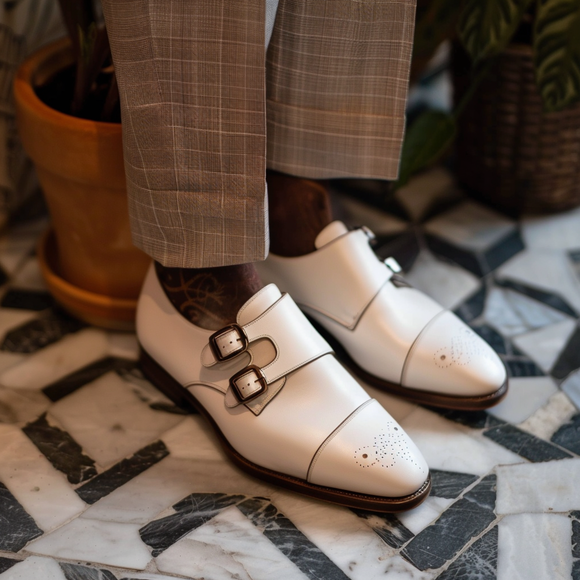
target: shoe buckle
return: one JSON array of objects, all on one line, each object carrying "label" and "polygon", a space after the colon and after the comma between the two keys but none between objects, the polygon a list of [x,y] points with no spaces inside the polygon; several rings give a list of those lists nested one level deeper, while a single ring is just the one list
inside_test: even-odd
[{"label": "shoe buckle", "polygon": [[402,269],[400,265],[395,258],[391,257],[388,257],[388,258],[384,260],[385,265],[394,273],[397,274],[401,273]]},{"label": "shoe buckle", "polygon": [[261,369],[254,365],[249,365],[233,375],[230,379],[230,386],[235,396],[240,403],[246,403],[256,398],[264,393],[267,389],[267,384],[266,379]]},{"label": "shoe buckle", "polygon": [[213,354],[219,362],[226,361],[239,355],[247,350],[249,342],[243,329],[238,324],[232,324],[212,334],[209,339],[209,344]]}]

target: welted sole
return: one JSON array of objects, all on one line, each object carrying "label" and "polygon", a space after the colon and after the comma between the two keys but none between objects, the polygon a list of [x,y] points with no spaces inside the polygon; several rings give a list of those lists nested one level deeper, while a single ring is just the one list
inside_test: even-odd
[{"label": "welted sole", "polygon": [[414,403],[443,408],[457,410],[480,411],[491,407],[499,403],[506,395],[508,391],[508,378],[498,390],[485,396],[461,397],[435,393],[428,391],[408,388],[382,379],[367,372],[354,361],[341,343],[320,324],[308,315],[309,320],[320,334],[327,340],[335,352],[339,360],[357,376],[370,385]]},{"label": "welted sole", "polygon": [[141,347],[140,362],[143,373],[154,385],[177,405],[184,409],[202,414],[212,426],[216,433],[224,450],[233,463],[249,474],[267,482],[292,490],[317,499],[352,508],[379,512],[396,513],[414,508],[428,497],[431,487],[431,475],[415,493],[406,496],[393,498],[354,493],[338,489],[321,486],[262,467],[248,460],[237,452],[227,440],[211,416],[197,399],[186,389],[182,386]]}]

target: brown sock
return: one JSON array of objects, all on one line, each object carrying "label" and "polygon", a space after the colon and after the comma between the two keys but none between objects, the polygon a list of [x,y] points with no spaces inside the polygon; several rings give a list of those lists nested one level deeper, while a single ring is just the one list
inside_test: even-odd
[{"label": "brown sock", "polygon": [[156,262],[155,264],[158,277],[170,301],[183,316],[195,324],[205,329],[214,330],[220,329],[228,324],[235,322],[237,314],[242,305],[263,286],[253,263],[212,268],[190,269],[165,267]]},{"label": "brown sock", "polygon": [[270,241],[270,251],[275,254],[287,257],[303,255],[315,251],[314,241],[322,229],[332,221],[330,197],[326,188],[322,183],[292,176],[269,170],[267,176],[269,207]]}]

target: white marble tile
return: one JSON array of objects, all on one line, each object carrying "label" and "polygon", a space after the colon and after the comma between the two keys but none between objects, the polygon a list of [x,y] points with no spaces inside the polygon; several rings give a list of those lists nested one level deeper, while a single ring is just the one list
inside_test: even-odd
[{"label": "white marble tile", "polygon": [[37,257],[32,257],[27,259],[23,265],[18,270],[11,282],[12,286],[21,289],[46,291],[47,288],[41,273]]},{"label": "white marble tile", "polygon": [[472,200],[467,200],[449,211],[438,216],[425,224],[425,230],[458,246],[474,250],[487,250],[517,228],[515,222],[496,212]]},{"label": "white marble tile", "polygon": [[200,466],[191,460],[175,459],[170,456],[164,459],[93,505],[83,514],[84,518],[118,522],[144,524],[155,518],[158,514],[193,492],[194,488],[193,483]]},{"label": "white marble tile", "polygon": [[517,378],[510,378],[509,389],[507,395],[502,402],[487,411],[497,417],[513,424],[517,424],[523,422],[531,416],[539,409],[545,405],[552,396],[559,391],[551,377],[529,377]]},{"label": "white marble tile", "polygon": [[554,461],[497,467],[497,490],[496,513],[501,514],[509,514],[539,512],[566,512],[580,509],[580,494],[578,490],[578,481],[580,481],[580,459],[575,458]]},{"label": "white marble tile", "polygon": [[242,580],[304,580],[308,578],[262,534],[237,508],[231,506],[169,548],[155,560],[160,571],[194,578],[205,577],[215,580],[228,580],[235,578]]},{"label": "white marble tile", "polygon": [[350,227],[356,227],[364,225],[371,229],[377,235],[397,234],[407,229],[407,223],[404,221],[390,214],[383,212],[378,209],[358,200],[350,195],[335,194],[335,198],[340,206],[341,219]]},{"label": "white marble tile", "polygon": [[412,533],[416,535],[437,519],[455,500],[430,496],[419,506],[412,510],[399,514],[398,518]]},{"label": "white marble tile", "polygon": [[418,408],[400,423],[419,448],[431,468],[480,475],[486,474],[498,464],[510,464],[524,461],[521,457],[477,433],[471,432],[467,435],[467,429],[453,423],[434,413],[422,408]]},{"label": "white marble tile", "polygon": [[408,184],[395,192],[395,196],[406,209],[411,217],[413,221],[420,221],[435,201],[440,202],[449,201],[458,198],[458,193],[454,186],[454,180],[452,175],[449,171],[442,167],[436,167],[425,172],[415,176],[410,180]]},{"label": "white marble tile", "polygon": [[73,490],[62,473],[56,470],[32,442],[28,439],[20,429],[10,425],[0,425],[0,479],[41,528],[45,531],[55,528],[82,512],[87,507]]},{"label": "white marble tile", "polygon": [[108,348],[108,354],[111,356],[129,359],[132,360],[137,360],[139,355],[139,347],[136,335],[132,333],[120,332],[107,332]]},{"label": "white marble tile", "polygon": [[384,575],[380,577],[389,580],[431,580],[440,572],[432,570],[419,571],[411,564],[398,555],[391,558],[385,563],[384,570]]},{"label": "white marble tile", "polygon": [[565,393],[559,392],[550,398],[546,404],[527,419],[519,425],[520,428],[540,438],[549,440],[555,432],[561,425],[570,420],[573,415],[577,413],[577,410]]},{"label": "white marble tile", "polygon": [[569,319],[520,335],[513,337],[512,339],[515,345],[537,363],[544,371],[548,372],[553,366],[567,342],[576,327],[576,320]]},{"label": "white marble tile", "polygon": [[143,570],[151,559],[151,555],[147,547],[139,537],[139,525],[85,519],[81,517],[34,541],[26,547],[29,552],[58,558]]},{"label": "white marble tile", "polygon": [[229,461],[225,453],[222,449],[218,439],[214,431],[207,421],[199,415],[192,415],[187,417],[181,422],[162,436],[162,440],[165,444],[170,452],[171,457],[177,459],[190,459],[202,461],[220,461],[227,462]]},{"label": "white marble tile", "polygon": [[43,413],[47,409],[51,402],[42,392],[36,391],[8,389],[0,386],[0,423],[24,423],[32,421]]},{"label": "white marble tile", "polygon": [[41,231],[46,228],[47,221],[45,217],[32,223],[22,224],[12,228],[0,237],[0,264],[7,273],[11,274],[15,272],[33,250],[37,242],[38,237]]},{"label": "white marble tile", "polygon": [[113,372],[109,372],[54,404],[49,411],[49,415],[58,421],[100,466],[106,467],[130,455],[156,440],[159,436],[182,420],[183,416],[153,410],[133,393],[130,385]]},{"label": "white marble tile", "polygon": [[549,216],[534,216],[524,217],[521,221],[522,236],[525,241],[527,247],[535,249],[580,249],[580,209],[578,208],[573,210]]},{"label": "white marble tile", "polygon": [[536,250],[526,249],[504,264],[496,271],[498,279],[509,279],[525,283],[525,284],[563,297],[576,311],[580,313],[580,281],[576,276],[567,254],[563,251],[553,250]]},{"label": "white marble tile", "polygon": [[580,409],[580,370],[577,370],[569,375],[562,383],[560,387],[569,398],[576,407],[578,409]]},{"label": "white marble tile", "polygon": [[64,573],[56,561],[46,558],[34,556],[30,556],[25,560],[14,566],[0,575],[0,580],[66,580]]},{"label": "white marble tile", "polygon": [[0,384],[10,388],[23,389],[40,389],[72,372],[81,368],[105,356],[108,349],[108,345],[105,332],[92,328],[87,328],[73,334],[69,335],[31,355],[21,363],[10,368],[0,375]]},{"label": "white marble tile", "polygon": [[406,278],[410,284],[426,293],[446,308],[453,309],[479,288],[480,282],[475,276],[464,269],[446,262],[438,260],[428,251],[422,250]]},{"label": "white marble tile", "polygon": [[24,324],[37,317],[38,313],[33,311],[7,308],[0,308],[0,342],[2,341],[7,332]]},{"label": "white marble tile", "polygon": [[499,523],[498,557],[497,580],[570,580],[572,568],[571,541],[571,521],[566,515],[530,514],[523,514],[504,517]]},{"label": "white marble tile", "polygon": [[488,295],[483,317],[504,336],[512,336],[569,319],[569,317],[561,312],[547,306],[518,292],[505,288],[493,288]]},{"label": "white marble tile", "polygon": [[[130,580],[175,580],[176,576],[168,576],[164,574],[152,573],[142,573],[130,572]],[[121,578],[128,578],[127,573],[125,573],[119,576]]]},{"label": "white marble tile", "polygon": [[365,521],[347,509],[323,502],[308,499],[300,495],[278,490],[271,496],[272,502],[299,530],[323,552],[352,580],[372,580],[384,578],[386,561],[395,554],[395,550],[384,543]]}]

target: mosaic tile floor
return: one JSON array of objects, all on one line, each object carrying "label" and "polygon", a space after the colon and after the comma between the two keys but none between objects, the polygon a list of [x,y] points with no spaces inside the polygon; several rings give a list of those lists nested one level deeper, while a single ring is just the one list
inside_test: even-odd
[{"label": "mosaic tile floor", "polygon": [[498,350],[509,368],[512,386],[507,400],[489,412],[447,412],[418,407],[370,389],[412,436],[432,467],[434,487],[430,498],[421,507],[397,517],[354,511],[310,500],[251,479],[229,464],[201,417],[184,415],[144,379],[136,363],[137,347],[134,336],[90,328],[59,311],[43,287],[33,249],[46,220],[21,221],[0,238],[0,580],[160,580],[172,578],[236,579],[469,580],[580,580],[580,265],[580,210],[554,216],[513,221],[461,196],[441,169],[422,176],[392,199],[386,214],[344,196],[338,201],[341,213],[351,223],[365,223],[377,232],[377,253],[382,257],[394,255],[404,267],[409,281],[455,311]]}]

